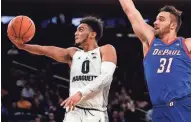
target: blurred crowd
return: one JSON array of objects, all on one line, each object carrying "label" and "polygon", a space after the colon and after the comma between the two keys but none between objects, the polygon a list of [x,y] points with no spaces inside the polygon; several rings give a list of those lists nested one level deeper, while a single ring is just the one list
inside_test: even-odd
[{"label": "blurred crowd", "polygon": [[[62,122],[64,117],[65,110],[59,104],[67,97],[68,93],[68,89],[62,88],[57,84],[53,83],[52,79],[46,79],[46,80],[32,74],[22,74],[22,71],[14,69],[12,69],[11,73],[11,77],[7,79],[12,80],[2,84],[2,89],[1,94],[2,100],[1,108],[2,118],[2,122],[58,122]],[[129,88],[128,92],[116,77],[115,77],[112,84],[109,96],[108,112],[109,116],[109,122],[142,122],[146,121],[150,117],[146,117],[148,111],[151,107],[148,101],[136,101],[132,99],[132,92]]]},{"label": "blurred crowd", "polygon": [[26,120],[26,121],[30,120],[34,120],[36,122],[59,122],[63,119],[65,110],[61,107],[60,108],[60,104],[63,100],[60,95],[58,90],[60,90],[58,86],[46,83],[44,80],[37,79],[32,75],[27,76],[17,75],[11,77],[12,81],[10,83],[12,84],[6,84],[10,86],[5,86],[5,88],[2,84],[2,90],[1,94],[2,98],[2,110],[1,108],[2,114],[2,119],[4,122],[8,121],[12,122],[16,122],[22,120]]}]

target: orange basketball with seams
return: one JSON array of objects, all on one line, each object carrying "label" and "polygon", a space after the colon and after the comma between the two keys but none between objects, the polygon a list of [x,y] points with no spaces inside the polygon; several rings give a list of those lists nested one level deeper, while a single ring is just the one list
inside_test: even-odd
[{"label": "orange basketball with seams", "polygon": [[11,20],[9,24],[8,23],[7,33],[10,40],[17,40],[15,39],[22,41],[24,43],[25,43],[31,40],[33,37],[35,33],[35,25],[33,21],[28,17],[26,16],[24,16],[20,15],[22,16],[17,16]]}]

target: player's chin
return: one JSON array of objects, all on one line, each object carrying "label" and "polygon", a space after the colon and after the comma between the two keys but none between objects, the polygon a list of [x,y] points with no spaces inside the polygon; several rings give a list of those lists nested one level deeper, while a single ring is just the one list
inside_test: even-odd
[{"label": "player's chin", "polygon": [[76,41],[75,42],[75,46],[79,47],[81,44],[80,42]]},{"label": "player's chin", "polygon": [[157,38],[159,36],[159,32],[157,31],[156,30],[154,34]]}]

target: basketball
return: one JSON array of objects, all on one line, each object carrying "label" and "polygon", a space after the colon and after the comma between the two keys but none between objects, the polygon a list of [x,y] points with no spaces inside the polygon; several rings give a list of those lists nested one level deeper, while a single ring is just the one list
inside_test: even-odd
[{"label": "basketball", "polygon": [[24,16],[20,15],[22,16],[17,16],[10,21],[8,25],[7,32],[7,34],[9,38],[11,41],[16,40],[23,41],[20,43],[25,43],[31,40],[33,37],[35,33],[35,25],[33,21],[28,17],[26,16]]}]

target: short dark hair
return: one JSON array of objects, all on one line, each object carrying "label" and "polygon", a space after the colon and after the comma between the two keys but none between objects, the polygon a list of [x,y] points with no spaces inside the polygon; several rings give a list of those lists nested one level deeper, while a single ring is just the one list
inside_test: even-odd
[{"label": "short dark hair", "polygon": [[177,21],[177,25],[176,32],[178,32],[181,26],[182,22],[181,17],[182,13],[183,12],[177,9],[173,6],[165,5],[167,6],[162,7],[159,11],[161,12],[165,11],[163,12],[168,12],[175,16]]},{"label": "short dark hair", "polygon": [[80,22],[81,25],[83,23],[88,25],[92,30],[96,32],[97,36],[96,34],[96,40],[98,40],[102,37],[103,33],[103,24],[101,20],[102,19],[99,19],[95,17],[91,16],[89,16],[82,18],[82,20]]}]

